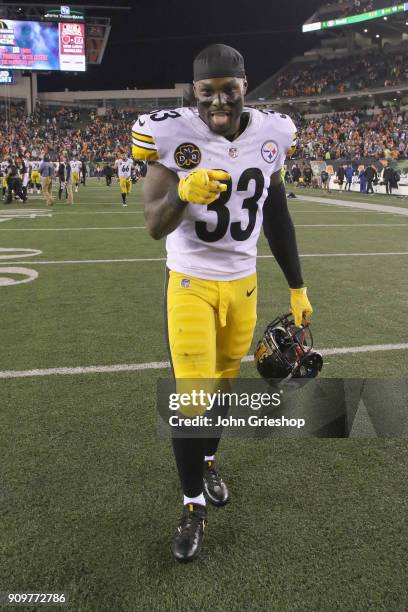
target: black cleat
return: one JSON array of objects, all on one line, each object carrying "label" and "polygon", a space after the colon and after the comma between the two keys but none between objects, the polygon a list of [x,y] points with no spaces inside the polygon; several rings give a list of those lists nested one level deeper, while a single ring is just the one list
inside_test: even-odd
[{"label": "black cleat", "polygon": [[228,489],[225,483],[216,469],[214,461],[206,461],[204,465],[204,476],[203,474],[204,489],[206,496],[211,503],[216,506],[223,506],[228,503],[230,498]]},{"label": "black cleat", "polygon": [[188,504],[184,506],[182,518],[175,534],[172,547],[173,556],[178,562],[185,563],[192,561],[198,557],[201,551],[204,531],[206,524],[206,520],[207,512],[205,506],[197,504]]}]

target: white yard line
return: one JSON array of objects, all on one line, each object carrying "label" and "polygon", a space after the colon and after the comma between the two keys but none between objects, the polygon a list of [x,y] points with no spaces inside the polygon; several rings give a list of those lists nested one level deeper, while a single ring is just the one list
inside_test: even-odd
[{"label": "white yard line", "polygon": [[[81,264],[99,264],[122,263],[128,263],[159,262],[166,261],[165,257],[160,258],[134,258],[112,259],[78,260],[66,260],[44,261],[37,261],[33,260],[27,261],[19,261],[18,264],[29,264],[33,266],[40,265],[58,265]],[[408,252],[374,252],[372,253],[327,253],[305,254],[300,255],[301,258],[335,257],[365,257],[388,256],[404,256],[408,255]],[[256,259],[272,259],[273,255],[259,255]],[[5,263],[10,266],[11,261],[3,262],[0,261],[0,265]]]},{"label": "white yard line", "polygon": [[[167,361],[160,362],[151,362],[143,363],[123,364],[77,367],[64,367],[26,370],[19,370],[0,371],[0,379],[8,379],[38,377],[61,375],[76,375],[138,371],[169,369],[171,364]],[[382,352],[387,351],[408,350],[408,343],[403,343],[399,344],[367,345],[350,347],[330,348],[326,348],[319,351],[325,356],[335,355]],[[242,360],[245,362],[253,362],[253,356],[249,355]]]},{"label": "white yard line", "polygon": [[337,199],[332,199],[310,196],[302,195],[297,197],[303,201],[312,202],[321,205],[326,205],[337,206],[368,211],[387,213],[392,213],[404,216],[408,216],[408,208],[377,204],[366,203],[354,201],[348,201]]}]

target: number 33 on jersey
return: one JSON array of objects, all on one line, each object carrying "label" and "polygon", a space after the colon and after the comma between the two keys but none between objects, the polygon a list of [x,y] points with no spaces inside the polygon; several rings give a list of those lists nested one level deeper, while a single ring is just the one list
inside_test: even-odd
[{"label": "number 33 on jersey", "polygon": [[207,206],[187,205],[182,221],[175,231],[167,237],[168,267],[172,270],[205,279],[222,280],[235,280],[255,273],[256,266],[257,242],[262,225],[262,208],[268,192],[271,175],[281,169],[292,146],[296,128],[289,116],[248,108],[243,111],[249,114],[249,122],[242,134],[232,142],[214,132],[203,122],[194,108],[181,108],[176,110],[158,111],[139,117],[132,130],[133,158],[145,161],[158,161],[181,178],[196,168],[219,169],[228,172],[232,178],[227,184],[228,188],[216,201]]}]

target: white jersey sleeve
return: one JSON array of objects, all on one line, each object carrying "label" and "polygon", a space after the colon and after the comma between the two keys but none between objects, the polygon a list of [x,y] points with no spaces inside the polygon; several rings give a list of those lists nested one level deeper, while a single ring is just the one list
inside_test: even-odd
[{"label": "white jersey sleeve", "polygon": [[141,115],[132,127],[132,155],[135,160],[152,161],[157,161],[159,158],[157,148],[154,141],[154,137],[151,130],[150,122],[148,119],[149,115]]}]

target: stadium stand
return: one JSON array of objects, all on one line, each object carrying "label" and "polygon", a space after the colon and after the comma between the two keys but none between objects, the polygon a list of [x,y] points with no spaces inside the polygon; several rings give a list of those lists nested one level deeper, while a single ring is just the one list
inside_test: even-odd
[{"label": "stadium stand", "polygon": [[362,52],[339,58],[327,59],[322,58],[307,65],[292,64],[288,70],[277,78],[276,83],[269,93],[269,97],[308,97],[316,95],[339,93],[354,91],[366,91],[376,87],[391,87],[403,84],[408,84],[408,46],[397,51],[392,50],[388,53],[377,51]]},{"label": "stadium stand", "polygon": [[325,160],[370,158],[391,160],[404,159],[408,158],[408,111],[397,107],[381,108],[360,111],[354,110],[315,117],[297,115],[296,119],[299,130],[298,145],[294,157],[314,160],[319,159]]},{"label": "stadium stand", "polygon": [[393,88],[403,85],[408,86],[408,44],[404,43],[396,49],[390,48],[381,51],[377,49],[365,50],[360,50],[350,54],[345,53],[340,57],[327,56],[319,57],[314,56],[295,59],[281,71],[251,92],[250,99],[281,100],[287,98],[306,98],[331,94],[343,94],[351,92],[367,92],[379,88]]},{"label": "stadium stand", "polygon": [[[138,117],[132,110],[108,109],[102,117],[94,110],[85,112],[80,108],[49,107],[39,108],[31,115],[26,116],[23,104],[13,104],[4,130],[0,133],[0,149],[2,157],[11,156],[27,152],[34,158],[46,149],[53,155],[72,153],[84,156],[90,161],[100,161],[107,158],[112,159],[119,150],[129,146],[129,124]],[[408,158],[408,110],[391,106],[386,108],[369,109],[364,111],[355,109],[347,111],[316,116],[298,113],[291,113],[298,128],[298,145],[293,155],[294,159],[326,160],[366,158],[397,160]]]},{"label": "stadium stand", "polygon": [[41,156],[45,150],[52,156],[56,158],[62,154],[74,154],[83,156],[90,161],[96,161],[115,158],[117,151],[129,145],[129,126],[137,117],[137,113],[123,109],[106,109],[105,115],[98,115],[96,110],[86,111],[82,108],[68,107],[49,107],[37,106],[36,111],[30,115],[26,115],[24,103],[10,103],[8,107],[4,128],[0,133],[0,150],[2,158],[28,152],[33,157]]}]

